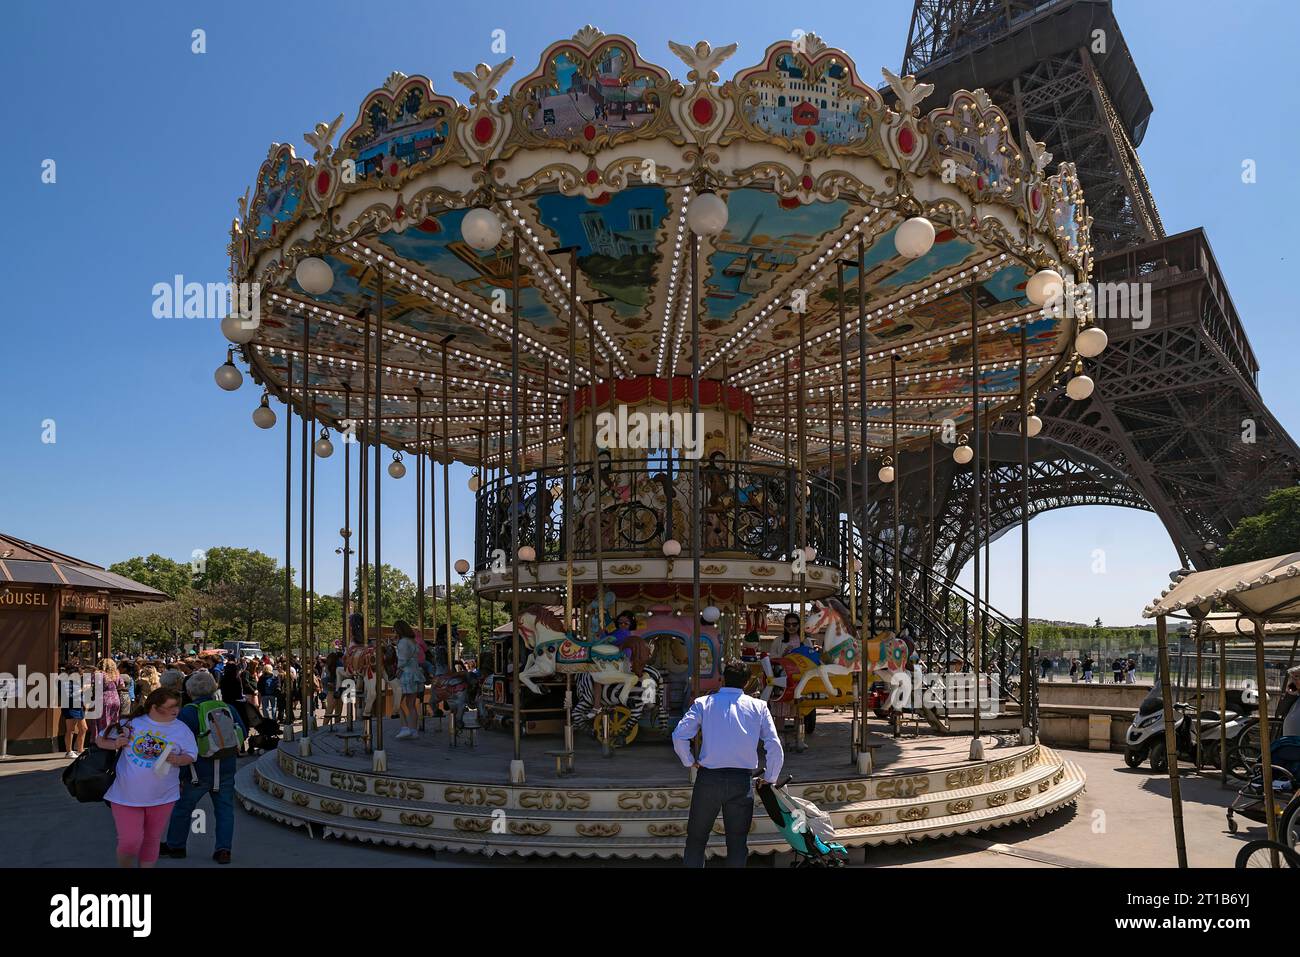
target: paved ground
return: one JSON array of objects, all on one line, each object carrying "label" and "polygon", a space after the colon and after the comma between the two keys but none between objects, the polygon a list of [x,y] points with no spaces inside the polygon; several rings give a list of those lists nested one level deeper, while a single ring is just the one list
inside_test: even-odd
[{"label": "paved ground", "polygon": [[[868,850],[867,861],[872,866],[911,867],[1044,867],[1175,866],[1167,778],[1127,769],[1119,753],[1060,750],[1062,755],[1084,767],[1089,782],[1077,805],[1030,824],[1013,825],[968,837]],[[26,758],[0,763],[0,867],[111,867],[115,844],[111,814],[105,805],[80,805],[69,798],[58,779],[67,760]],[[488,861],[477,856],[433,853],[308,837],[305,833],[249,814],[238,809],[234,866],[354,867],[401,866],[481,867]],[[1193,867],[1231,867],[1242,841],[1262,836],[1263,826],[1244,827],[1236,837],[1226,833],[1223,811],[1234,793],[1220,788],[1216,778],[1184,777],[1184,810],[1189,860]],[[215,867],[210,858],[213,838],[210,832],[192,836],[188,859],[160,861],[160,868]],[[520,867],[521,862],[503,857],[495,863]],[[854,864],[862,864],[863,852],[854,850]]]}]

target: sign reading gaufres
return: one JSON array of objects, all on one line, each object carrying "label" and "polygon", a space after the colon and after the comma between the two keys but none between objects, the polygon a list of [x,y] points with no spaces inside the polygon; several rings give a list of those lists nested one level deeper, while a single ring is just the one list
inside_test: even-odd
[{"label": "sign reading gaufres", "polygon": [[0,590],[0,608],[20,608],[43,609],[49,607],[49,593],[45,592],[29,590],[20,590],[9,588]]}]

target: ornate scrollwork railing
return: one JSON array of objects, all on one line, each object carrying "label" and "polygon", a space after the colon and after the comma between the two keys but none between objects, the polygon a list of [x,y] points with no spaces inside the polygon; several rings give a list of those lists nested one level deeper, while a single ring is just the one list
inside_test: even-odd
[{"label": "ornate scrollwork railing", "polygon": [[[574,559],[594,559],[598,534],[602,555],[661,557],[664,542],[673,538],[682,544],[681,557],[690,558],[692,466],[675,459],[671,464],[601,465],[596,483],[590,462],[532,470],[519,477],[516,490],[509,475],[485,483],[477,492],[475,568],[487,567],[498,549],[510,556],[512,525],[518,523],[518,545],[533,547],[538,561],[567,560],[568,522],[572,523]],[[809,475],[805,494],[800,494],[798,470],[778,463],[714,459],[699,464],[702,554],[772,560],[788,556],[804,543],[816,549],[816,563],[840,566],[839,493],[826,479]],[[566,514],[566,473],[569,483],[570,514]],[[800,511],[806,528],[800,528]]]}]

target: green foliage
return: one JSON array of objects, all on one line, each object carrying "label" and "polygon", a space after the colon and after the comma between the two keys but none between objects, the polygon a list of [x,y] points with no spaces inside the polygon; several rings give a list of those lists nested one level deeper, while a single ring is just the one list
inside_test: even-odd
[{"label": "green foliage", "polygon": [[1300,486],[1275,490],[1265,498],[1262,510],[1257,514],[1241,520],[1229,535],[1225,547],[1219,552],[1218,561],[1221,566],[1259,560],[1292,553],[1300,548]]}]

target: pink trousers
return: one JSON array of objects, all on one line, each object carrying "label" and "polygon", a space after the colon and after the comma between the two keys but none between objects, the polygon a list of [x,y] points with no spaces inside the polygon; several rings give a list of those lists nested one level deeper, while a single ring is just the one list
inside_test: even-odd
[{"label": "pink trousers", "polygon": [[174,801],[165,804],[148,807],[133,807],[110,802],[117,833],[117,853],[121,856],[135,857],[142,863],[155,863],[159,856],[160,842],[169,823]]}]

